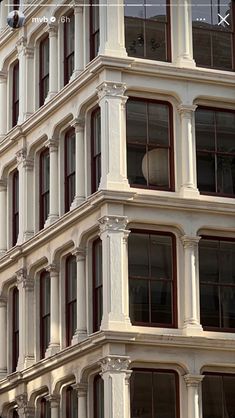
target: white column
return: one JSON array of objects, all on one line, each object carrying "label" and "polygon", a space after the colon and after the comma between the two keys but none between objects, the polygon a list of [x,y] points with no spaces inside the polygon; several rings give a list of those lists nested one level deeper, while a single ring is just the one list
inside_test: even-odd
[{"label": "white column", "polygon": [[85,252],[83,249],[77,248],[72,253],[76,256],[77,268],[77,326],[75,334],[72,340],[72,344],[75,344],[83,340],[87,337],[87,326],[86,303],[86,286],[85,263]]},{"label": "white column", "polygon": [[74,30],[75,30],[74,39],[74,70],[71,78],[73,79],[79,75],[84,69],[84,37],[83,22],[84,14],[83,16],[84,7],[82,6],[76,6],[75,4],[74,9],[74,21],[75,25]]},{"label": "white column", "polygon": [[181,143],[182,157],[181,161],[182,165],[182,183],[180,192],[182,196],[194,197],[199,194],[197,187],[196,168],[196,148],[194,126],[194,113],[197,107],[193,105],[187,105],[181,104],[178,108],[181,118]]},{"label": "white column", "polygon": [[19,177],[19,233],[17,243],[17,245],[21,244],[33,236],[34,232],[32,203],[33,189],[32,175],[33,167],[33,160],[27,157],[27,152],[25,148],[23,148],[16,153],[18,165]]},{"label": "white column", "polygon": [[46,397],[47,401],[48,399],[50,403],[51,413],[51,418],[59,418],[60,399],[60,396],[58,395],[50,395]]},{"label": "white column", "polygon": [[198,375],[186,374],[185,376],[184,374],[184,379],[187,386],[188,398],[188,417],[193,418],[202,418],[202,409],[201,405],[200,396],[201,390],[200,392],[201,383],[204,377],[204,375]]},{"label": "white column", "polygon": [[79,206],[85,199],[85,162],[84,129],[84,120],[78,118],[73,121],[71,125],[75,128],[75,162],[76,166],[75,177],[75,196],[71,206],[72,210],[73,209]]},{"label": "white column", "polygon": [[27,114],[26,108],[27,92],[26,87],[27,89],[26,66],[26,39],[25,37],[21,37],[17,42],[17,46],[19,63],[19,113],[18,124],[22,124],[26,118],[26,112]]},{"label": "white column", "polygon": [[[0,107],[1,111],[0,126],[0,138],[5,136],[7,132],[7,74],[1,71],[0,72]],[[4,5],[0,6],[3,7],[3,6]]]},{"label": "white column", "polygon": [[0,180],[0,256],[5,254],[5,253],[7,249],[7,184],[5,180]]},{"label": "white column", "polygon": [[34,342],[33,338],[34,332],[34,308],[33,310],[34,302],[34,281],[27,276],[26,270],[22,268],[16,272],[17,278],[17,285],[19,292],[19,356],[17,368],[17,371],[19,371],[30,366],[34,363]]},{"label": "white column", "polygon": [[101,109],[101,179],[99,187],[99,190],[105,189],[122,190],[129,190],[129,184],[127,178],[126,145],[126,126],[125,105],[128,97],[123,95],[127,87],[122,83],[104,82],[97,88],[99,99],[99,105]]},{"label": "white column", "polygon": [[102,263],[103,285],[103,316],[101,324],[101,329],[105,330],[109,329],[120,330],[128,329],[131,324],[129,316],[129,291],[128,289],[127,240],[130,231],[126,230],[127,222],[127,218],[124,216],[105,216],[99,219],[100,227],[100,235],[102,242]]},{"label": "white column", "polygon": [[59,274],[54,264],[50,264],[46,269],[50,274],[50,314],[51,312],[50,319],[50,341],[49,346],[46,351],[45,357],[48,357],[57,353],[60,349],[59,325]]},{"label": "white column", "polygon": [[181,67],[192,68],[196,66],[193,56],[192,30],[192,23],[191,4],[191,0],[178,0],[177,8],[178,14],[178,25],[177,29],[178,41],[178,55],[176,61],[176,65]]},{"label": "white column", "polygon": [[192,334],[196,334],[196,335],[202,331],[202,328],[200,324],[200,312],[199,289],[199,280],[198,257],[198,244],[200,240],[200,236],[188,236],[186,235],[181,237],[182,242],[184,247],[184,265],[185,269],[184,274],[184,289],[185,293],[184,298],[184,329],[186,333]]},{"label": "white column", "polygon": [[45,226],[51,225],[53,223],[59,218],[59,209],[58,200],[59,202],[58,195],[59,190],[58,185],[59,181],[58,170],[58,140],[53,139],[49,139],[45,145],[49,147],[50,157],[50,182],[49,205],[49,213],[48,218],[45,223]]},{"label": "white column", "polygon": [[8,7],[6,4],[9,2],[7,0],[3,0],[1,3],[0,8],[0,32],[4,31],[6,27],[7,23]]},{"label": "white column", "polygon": [[78,399],[78,417],[87,418],[87,394],[88,388],[87,384],[82,383],[78,383],[72,386],[77,391]]},{"label": "white column", "polygon": [[50,100],[58,91],[58,37],[57,39],[58,28],[56,24],[52,23],[50,23],[47,28],[49,35],[49,90],[48,95],[46,99],[46,101]]},{"label": "white column", "polygon": [[0,379],[5,377],[7,373],[7,299],[1,296],[0,299],[0,339],[1,343],[0,358]]},{"label": "white column", "polygon": [[34,110],[35,96],[35,89],[34,68],[34,49],[28,46],[24,49],[25,61],[25,70],[26,70],[23,76],[24,76],[25,80],[25,90],[23,93],[25,96],[25,107],[24,111],[23,118],[24,121],[33,114]]},{"label": "white column", "polygon": [[113,417],[118,418],[130,418],[129,397],[127,382],[129,379],[132,371],[128,369],[130,362],[129,358],[120,356],[121,357],[110,355],[101,360],[101,368],[102,370],[101,375],[104,381],[104,418],[109,418]]},{"label": "white column", "polygon": [[115,1],[115,3],[111,0],[104,0],[101,7],[99,7],[100,41],[99,54],[104,55],[126,57],[127,53],[125,47],[125,40],[124,17],[124,0],[119,0]]}]

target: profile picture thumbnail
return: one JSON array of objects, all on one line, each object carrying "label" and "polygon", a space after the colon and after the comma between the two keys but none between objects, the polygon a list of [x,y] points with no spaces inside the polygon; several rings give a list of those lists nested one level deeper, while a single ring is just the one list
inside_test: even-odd
[{"label": "profile picture thumbnail", "polygon": [[14,10],[9,13],[7,18],[7,22],[10,27],[14,29],[20,28],[24,25],[25,19],[25,18],[24,14],[20,11],[16,10]]}]

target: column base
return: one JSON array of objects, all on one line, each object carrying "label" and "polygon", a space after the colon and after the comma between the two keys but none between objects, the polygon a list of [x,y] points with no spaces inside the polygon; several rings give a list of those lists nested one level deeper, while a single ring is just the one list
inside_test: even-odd
[{"label": "column base", "polygon": [[72,345],[78,344],[79,343],[85,340],[88,336],[86,331],[76,331],[72,339]]},{"label": "column base", "polygon": [[111,180],[107,179],[101,179],[101,181],[98,190],[106,190],[125,191],[130,191],[130,186],[128,180],[125,178],[117,180],[119,181]]},{"label": "column base", "polygon": [[69,82],[73,81],[75,78],[76,78],[82,73],[83,69],[77,69],[79,70],[74,70],[70,78]]},{"label": "column base", "polygon": [[4,256],[6,254],[7,250],[0,250],[0,258]]},{"label": "column base", "polygon": [[5,378],[7,375],[7,369],[0,369],[0,380]]},{"label": "column base", "polygon": [[45,358],[47,358],[56,354],[60,351],[60,345],[58,344],[50,344],[45,353]]},{"label": "column base", "polygon": [[32,366],[35,362],[34,356],[25,356],[25,358],[21,360],[19,360],[17,366],[17,370],[16,368],[17,372],[18,372]]},{"label": "column base", "polygon": [[57,93],[58,92],[49,92],[45,100],[44,104],[45,104],[53,98]]},{"label": "column base", "polygon": [[44,227],[50,226],[51,225],[59,219],[59,215],[51,214],[50,213],[45,223]]},{"label": "column base", "polygon": [[187,336],[201,336],[201,334],[203,331],[203,330],[202,326],[198,323],[185,323],[183,327],[183,334]]},{"label": "column base", "polygon": [[178,57],[175,63],[176,66],[183,68],[194,68],[196,67],[196,63],[192,58],[188,57],[181,56],[183,57]]},{"label": "column base", "polygon": [[82,204],[85,200],[85,197],[75,196],[75,197],[71,205],[70,209],[72,210],[76,208]]},{"label": "column base", "polygon": [[182,186],[180,189],[180,196],[183,197],[191,198],[195,198],[200,196],[199,190],[197,188],[186,186]]},{"label": "column base", "polygon": [[25,231],[24,233],[23,240],[24,242],[28,240],[34,236],[34,231]]},{"label": "column base", "polygon": [[111,49],[107,46],[108,47],[105,47],[103,51],[99,50],[99,55],[110,56],[121,57],[121,58],[125,57],[129,57],[128,56],[126,49],[126,48],[123,47],[115,49]]},{"label": "column base", "polygon": [[129,317],[124,317],[122,321],[122,319],[118,320],[116,320],[108,318],[103,318],[100,329],[103,331],[111,330],[114,331],[128,331],[132,325]]}]

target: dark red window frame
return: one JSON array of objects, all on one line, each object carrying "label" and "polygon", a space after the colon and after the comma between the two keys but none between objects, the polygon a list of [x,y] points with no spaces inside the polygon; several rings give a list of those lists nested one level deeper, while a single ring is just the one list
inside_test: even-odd
[{"label": "dark red window frame", "polygon": [[93,392],[94,402],[93,400],[94,408],[94,418],[104,418],[104,383],[102,378],[99,374],[94,377],[93,386]]},{"label": "dark red window frame", "polygon": [[[74,278],[72,275],[73,271],[71,267],[71,263],[75,263],[76,266],[76,257],[72,255],[71,255],[67,257],[66,262],[66,281],[65,279],[66,287],[65,291],[66,293],[66,343],[68,347],[69,345],[70,347],[72,338],[76,330],[77,322],[76,324],[77,312],[77,291],[74,291],[72,296],[70,293],[69,289],[73,289],[77,284],[77,276],[76,274]],[[75,283],[72,282],[75,280]],[[75,314],[75,319],[74,317]]]},{"label": "dark red window frame", "polygon": [[[40,69],[39,74],[39,104],[41,107],[44,103],[49,91],[49,37],[48,35],[43,39],[41,40],[39,48]],[[48,66],[48,70],[44,73],[46,66]],[[46,63],[45,60],[45,55],[47,55],[46,59]]]},{"label": "dark red window frame", "polygon": [[50,179],[48,179],[48,184],[46,188],[44,188],[46,177],[50,173],[46,173],[47,169],[47,162],[50,166],[50,160],[49,149],[47,148],[41,152],[40,157],[40,173],[39,177],[40,181],[39,190],[40,197],[39,195],[40,220],[39,225],[40,229],[44,229],[44,225],[49,213],[49,206],[50,186]]},{"label": "dark red window frame", "polygon": [[12,293],[12,372],[16,371],[19,355],[19,292],[17,287],[14,287]]},{"label": "dark red window frame", "polygon": [[[99,331],[102,318],[103,306],[103,293],[102,270],[102,241],[98,238],[93,242],[92,251],[93,276],[93,332]],[[97,261],[97,257],[100,264],[101,270],[98,270]],[[97,282],[98,279],[98,284]]]},{"label": "dark red window frame", "polygon": [[[204,377],[202,381],[202,407],[203,417],[207,418],[207,416],[205,413],[205,406],[204,402],[208,399],[204,397],[204,389],[206,380],[204,379],[207,377],[221,377],[223,380],[223,377],[229,377],[234,379],[233,388],[235,387],[235,375],[231,373],[215,372],[206,372],[207,371],[203,372]],[[224,418],[227,414],[227,416],[234,416],[226,413],[231,412],[227,410],[227,405],[222,403],[223,411],[222,411]],[[224,387],[224,381],[222,381],[223,387],[223,392],[221,398],[222,401],[225,401],[226,397],[225,398]],[[216,407],[216,413],[220,413],[220,411],[218,411],[218,404],[216,401],[215,409]],[[217,401],[218,400],[218,393],[217,391],[217,396],[213,396],[213,392],[212,394],[213,398]],[[234,411],[234,401],[233,403],[233,413]],[[215,388],[214,383],[213,385],[213,391]],[[235,392],[234,390],[233,399],[234,399]],[[210,417],[212,416],[210,413]]]},{"label": "dark red window frame", "polygon": [[[142,276],[131,276],[129,272],[129,287],[131,280],[148,280],[148,291],[149,303],[148,307],[149,313],[149,318],[151,318],[151,290],[150,286],[153,281],[159,281],[171,283],[171,313],[172,319],[171,323],[160,323],[148,321],[144,322],[136,321],[132,320],[132,324],[135,325],[154,327],[171,328],[177,328],[178,318],[177,310],[178,312],[177,301],[177,275],[176,252],[176,239],[175,235],[169,232],[157,231],[148,230],[140,229],[132,229],[130,234],[141,234],[151,236],[149,235],[163,236],[167,236],[171,239],[172,247],[171,245],[172,253],[172,265],[171,263],[172,271],[172,275],[171,279],[156,279],[151,276],[146,277]],[[149,262],[150,264],[150,253],[148,253]]]},{"label": "dark red window frame", "polygon": [[48,401],[44,398],[43,397],[40,401],[40,418],[50,418],[51,416],[51,411],[49,401]]},{"label": "dark red window frame", "polygon": [[66,418],[78,418],[78,399],[76,390],[71,386],[68,386],[66,390]]},{"label": "dark red window frame", "polygon": [[[90,60],[92,60],[98,55],[99,49],[100,38],[99,19],[99,0],[90,0]],[[97,23],[98,20],[98,25]]]},{"label": "dark red window frame", "polygon": [[12,127],[16,126],[18,122],[19,112],[19,61],[18,61],[14,64],[13,68],[12,79],[12,85]]},{"label": "dark red window frame", "polygon": [[75,174],[76,170],[75,153],[75,132],[74,128],[71,128],[70,130],[66,132],[65,137],[65,154],[64,152],[65,158],[64,163],[65,171],[64,178],[65,176],[64,182],[65,180],[65,212],[68,212],[75,196]]},{"label": "dark red window frame", "polygon": [[100,120],[101,115],[100,108],[98,107],[93,110],[93,111],[91,115],[91,187],[92,193],[96,192],[98,189],[101,177],[101,118]]},{"label": "dark red window frame", "polygon": [[[51,317],[50,319],[51,314],[50,297],[51,288],[50,287],[50,273],[45,271],[41,273],[40,278],[40,359],[44,358],[46,350],[48,347],[50,340],[50,323]],[[46,293],[48,296],[49,302],[49,306],[46,306],[47,302],[45,298]]]},{"label": "dark red window frame", "polygon": [[19,173],[17,169],[14,171],[12,175],[12,245],[15,246],[17,242],[19,231]]},{"label": "dark red window frame", "polygon": [[71,24],[74,31],[75,25],[74,13],[72,12],[66,16],[68,20],[64,23],[64,85],[68,84],[69,81],[72,74],[74,70],[74,54],[75,46],[73,42],[73,47],[71,51],[68,51],[67,45],[70,37],[70,30],[71,30],[70,26]]},{"label": "dark red window frame", "polygon": [[[126,114],[127,136],[127,159],[128,157],[128,149],[135,148],[144,149],[145,147],[145,152],[151,151],[153,149],[168,149],[169,156],[168,159],[168,166],[169,172],[168,183],[169,187],[161,186],[146,184],[142,184],[130,182],[131,187],[158,190],[175,191],[174,162],[174,151],[173,128],[173,109],[171,103],[163,101],[133,97],[130,97],[127,102],[126,107]],[[150,142],[148,138],[146,137],[145,145],[136,143],[135,138],[128,138],[128,103],[132,102],[138,102],[146,104],[148,109],[148,104],[164,105],[168,107],[168,146],[155,144]],[[147,130],[148,132],[148,121],[149,115],[148,111],[145,113]],[[128,170],[128,162],[127,164],[127,172]],[[147,184],[149,182],[146,180]]]},{"label": "dark red window frame", "polygon": [[[179,389],[179,377],[178,373],[174,370],[170,369],[156,369],[138,368],[134,368],[132,372],[130,384],[130,389],[131,395],[130,393],[131,400],[131,404],[134,396],[133,392],[132,394],[133,389],[132,382],[134,378],[135,372],[140,372],[151,373],[152,375],[152,380],[153,378],[153,374],[161,373],[171,374],[175,376],[175,417],[173,418],[180,418],[180,410]],[[153,384],[152,386],[152,409],[151,418],[160,418],[162,417],[158,416],[157,411],[154,411],[153,396],[154,398],[153,388]]]}]

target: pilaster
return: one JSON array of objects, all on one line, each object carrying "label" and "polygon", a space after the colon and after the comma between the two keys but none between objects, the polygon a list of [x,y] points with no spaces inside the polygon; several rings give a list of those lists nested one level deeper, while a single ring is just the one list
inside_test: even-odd
[{"label": "pilaster", "polygon": [[192,29],[192,25],[191,4],[191,0],[178,0],[177,7],[177,17],[178,23],[177,27],[178,43],[178,55],[176,61],[176,65],[181,67],[188,68],[195,68],[196,64],[193,58],[193,52]]},{"label": "pilaster", "polygon": [[125,39],[124,16],[124,0],[118,0],[114,3],[110,0],[104,0],[101,7],[99,9],[100,36],[100,41],[99,54],[102,55],[124,57],[128,56],[125,47]]},{"label": "pilaster", "polygon": [[50,342],[45,354],[45,358],[51,356],[57,353],[60,349],[59,325],[59,273],[57,269],[55,264],[49,264],[46,269],[50,274],[50,309],[51,314],[50,319]]}]

